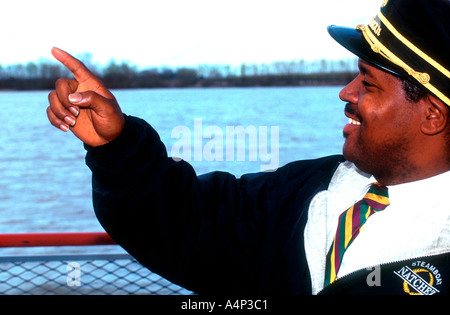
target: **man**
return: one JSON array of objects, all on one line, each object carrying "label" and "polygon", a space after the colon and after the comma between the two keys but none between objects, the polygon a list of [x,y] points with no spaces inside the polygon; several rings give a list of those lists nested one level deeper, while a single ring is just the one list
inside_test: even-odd
[{"label": "man", "polygon": [[[65,131],[70,130],[86,144],[87,154],[86,160],[93,173],[93,200],[97,217],[109,234],[144,265],[175,283],[201,294],[265,293],[270,294],[448,294],[450,279],[450,209],[445,202],[450,174],[449,28],[450,6],[448,0],[385,0],[379,13],[368,25],[354,29],[331,26],[328,31],[340,43],[358,56],[360,74],[339,93],[350,121],[344,128],[345,141],[343,155],[290,163],[274,172],[245,175],[238,179],[230,174],[218,172],[197,176],[190,165],[169,158],[156,132],[144,121],[123,114],[113,95],[77,60],[59,49],[53,49],[53,55],[74,73],[75,80],[59,79],[49,98],[48,118],[53,125]],[[353,235],[341,237],[341,225]],[[364,201],[351,206],[365,195]]]}]

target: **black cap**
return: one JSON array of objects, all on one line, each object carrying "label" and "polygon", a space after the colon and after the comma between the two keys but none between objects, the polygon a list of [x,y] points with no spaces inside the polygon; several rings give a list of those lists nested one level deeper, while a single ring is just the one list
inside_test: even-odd
[{"label": "black cap", "polygon": [[361,24],[355,28],[342,27],[333,25],[328,27],[328,31],[333,38],[347,49],[362,59],[394,75],[412,78],[450,107],[450,0],[384,0],[380,10],[367,26]]}]

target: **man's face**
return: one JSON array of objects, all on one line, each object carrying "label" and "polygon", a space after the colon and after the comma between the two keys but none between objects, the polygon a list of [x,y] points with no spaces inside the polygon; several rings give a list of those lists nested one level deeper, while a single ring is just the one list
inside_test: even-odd
[{"label": "man's face", "polygon": [[406,176],[415,169],[411,157],[412,141],[417,135],[420,124],[418,112],[413,103],[406,100],[401,81],[397,78],[361,60],[358,62],[360,73],[354,80],[341,91],[340,98],[347,103],[345,113],[349,120],[343,131],[345,139],[343,153],[346,159],[354,163],[358,168],[367,173],[382,177],[387,172],[405,173],[395,176]]}]

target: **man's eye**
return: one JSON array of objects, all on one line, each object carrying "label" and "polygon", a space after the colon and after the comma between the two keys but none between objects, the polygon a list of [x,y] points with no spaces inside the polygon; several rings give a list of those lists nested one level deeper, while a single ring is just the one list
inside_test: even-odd
[{"label": "man's eye", "polygon": [[375,86],[371,84],[365,80],[361,82],[363,83],[362,84],[367,87],[370,87]]}]

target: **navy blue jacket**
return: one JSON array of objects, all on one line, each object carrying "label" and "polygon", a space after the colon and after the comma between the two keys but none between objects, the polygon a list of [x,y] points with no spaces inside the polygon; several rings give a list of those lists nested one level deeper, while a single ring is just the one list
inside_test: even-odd
[{"label": "navy blue jacket", "polygon": [[[332,156],[319,159],[294,162],[280,168],[274,172],[248,174],[238,178],[226,172],[215,172],[197,176],[191,166],[183,161],[177,162],[167,156],[166,149],[155,130],[143,120],[126,115],[126,126],[121,135],[109,144],[95,148],[88,148],[86,161],[93,174],[93,201],[96,214],[101,224],[114,240],[150,270],[181,286],[200,294],[248,294],[295,295],[311,293],[311,282],[304,247],[304,233],[310,201],[319,191],[326,190],[336,167],[344,160],[342,156]],[[367,272],[358,278],[362,284],[367,277]],[[326,293],[344,292],[344,287],[334,292],[331,287]],[[360,284],[351,284],[350,288],[355,288]]]}]

